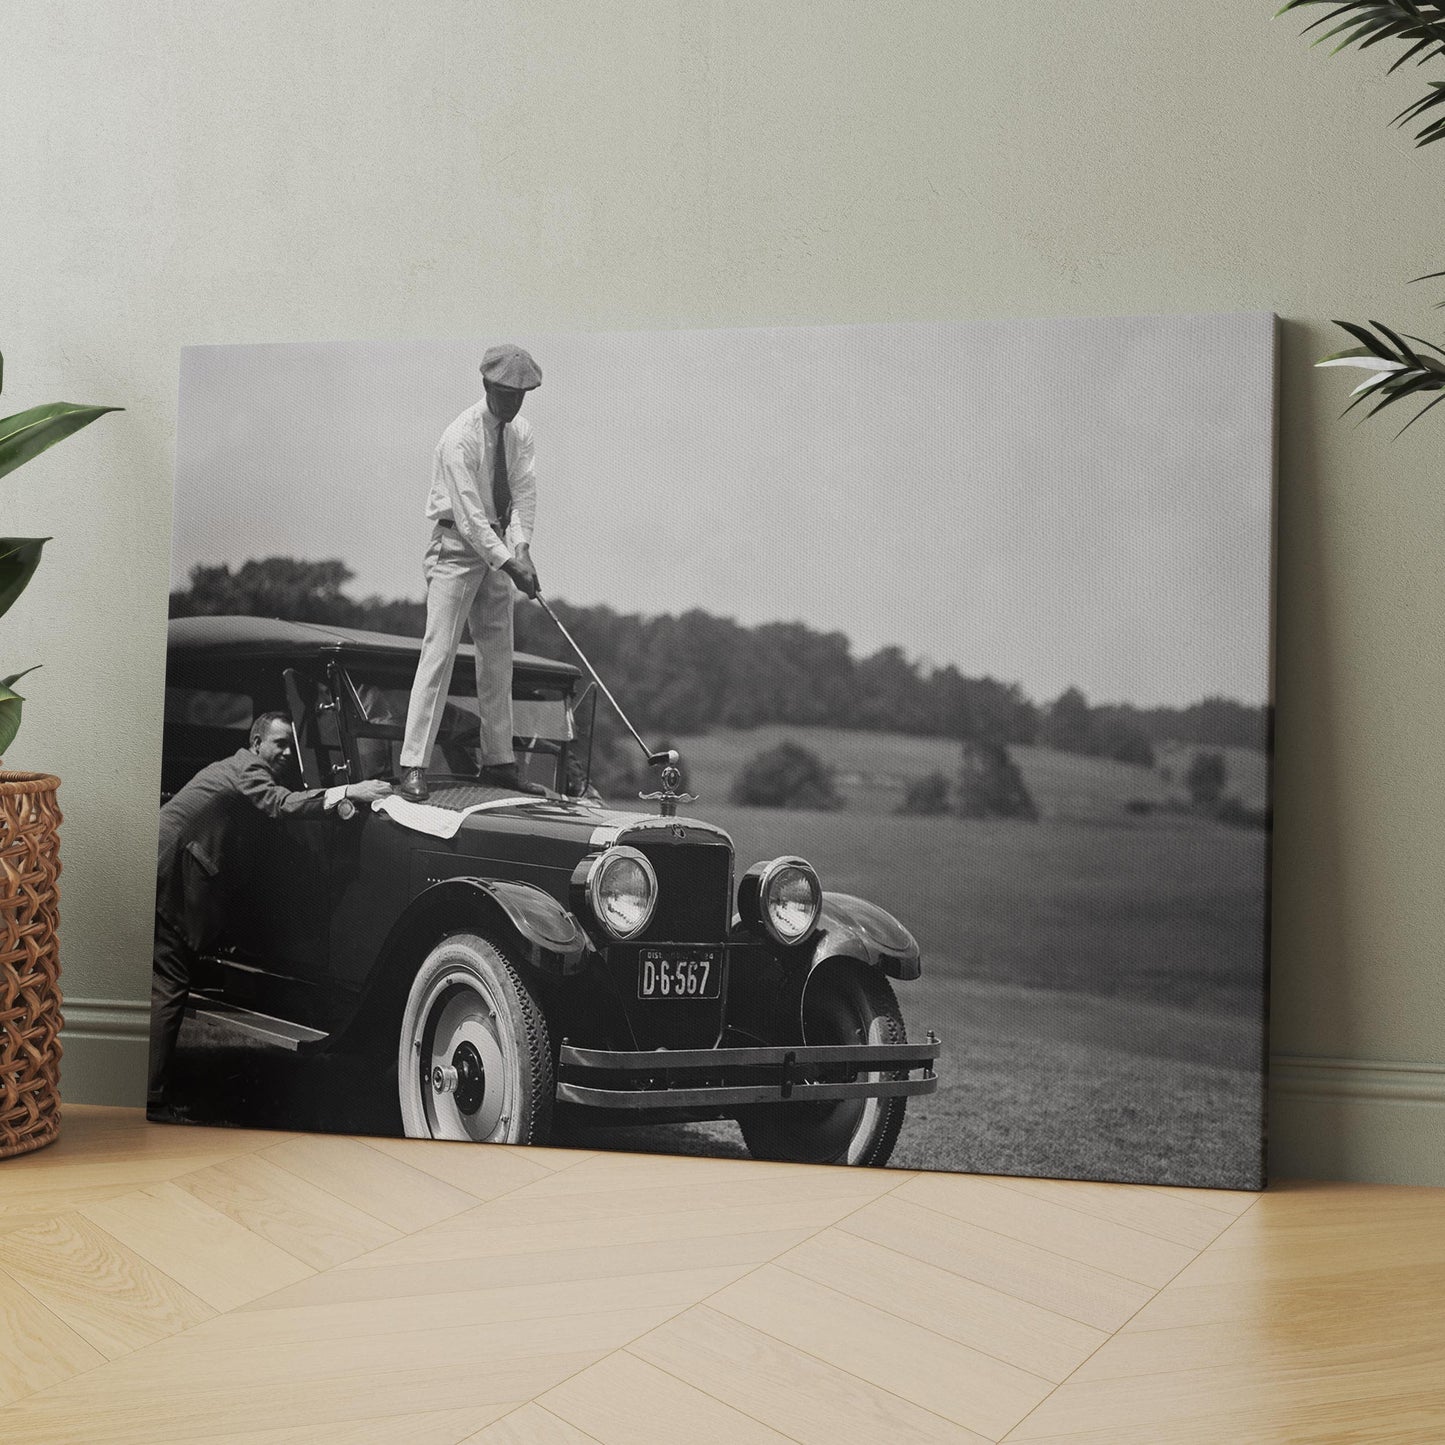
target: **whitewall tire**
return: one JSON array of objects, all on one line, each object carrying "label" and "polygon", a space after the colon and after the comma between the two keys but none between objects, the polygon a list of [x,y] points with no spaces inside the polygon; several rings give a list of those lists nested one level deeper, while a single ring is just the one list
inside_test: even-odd
[{"label": "whitewall tire", "polygon": [[412,983],[400,1023],[398,1043],[398,1094],[405,1136],[519,1144],[544,1144],[550,1131],[554,1092],[552,1048],[544,1012],[523,976],[502,948],[477,934],[459,933],[443,939],[424,959]]}]

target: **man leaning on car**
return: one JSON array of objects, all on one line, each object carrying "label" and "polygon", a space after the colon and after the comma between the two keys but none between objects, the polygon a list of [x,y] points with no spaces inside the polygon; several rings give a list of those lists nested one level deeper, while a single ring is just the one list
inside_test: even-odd
[{"label": "man leaning on car", "polygon": [[248,747],[203,768],[160,809],[147,1110],[167,1109],[171,1069],[197,955],[213,943],[224,923],[229,890],[248,862],[236,849],[246,823],[258,815],[284,821],[333,813],[346,818],[355,812],[350,803],[368,803],[391,794],[390,784],[378,780],[296,791],[281,783],[294,761],[294,735],[289,715],[270,711],[253,720]]},{"label": "man leaning on car", "polygon": [[507,343],[486,351],[481,366],[485,397],[450,423],[437,447],[425,516],[435,524],[423,565],[427,582],[427,617],[422,651],[410,697],[401,757],[401,797],[420,802],[430,797],[425,774],[437,738],[463,624],[469,624],[476,660],[476,684],[480,723],[480,777],[483,782],[525,793],[542,793],[546,790],[522,778],[513,753],[512,677],[514,588],[530,598],[539,595],[538,580],[529,549],[537,507],[531,427],[518,414],[527,393],[541,384],[541,370],[527,351]]}]

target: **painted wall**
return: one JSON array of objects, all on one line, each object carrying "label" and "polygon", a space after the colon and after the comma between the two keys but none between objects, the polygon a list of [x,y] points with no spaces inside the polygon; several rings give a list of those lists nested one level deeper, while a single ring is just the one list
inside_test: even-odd
[{"label": "painted wall", "polygon": [[6,196],[0,227],[6,402],[107,401],[128,407],[0,485],[5,532],[56,535],[38,582],[4,623],[5,662],[44,660],[10,764],[63,775],[66,1097],[127,1103],[141,1098],[178,348],[184,343],[464,335],[549,330],[1273,309],[1284,318],[1274,1025],[1277,1170],[1445,1183],[1445,911],[1437,872],[1445,845],[1445,770],[1439,767],[1445,421],[1428,421],[1392,443],[1393,426],[1340,424],[1343,379],[1308,364],[1337,343],[1328,318],[1373,316],[1416,332],[1442,332],[1427,306],[1445,287],[1405,287],[1406,278],[1445,266],[1445,151],[1419,152],[1384,123],[1424,87],[1418,71],[1385,81],[1379,52],[1327,60],[1264,0],[1222,0],[1204,9],[1139,0],[778,4],[413,0],[302,6],[271,0],[3,3]]}]

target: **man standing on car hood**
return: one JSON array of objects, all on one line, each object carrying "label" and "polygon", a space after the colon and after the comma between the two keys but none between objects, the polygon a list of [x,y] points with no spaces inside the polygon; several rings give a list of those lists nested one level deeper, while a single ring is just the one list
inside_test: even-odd
[{"label": "man standing on car hood", "polygon": [[546,790],[521,778],[513,750],[512,683],[513,643],[513,589],[534,598],[540,589],[529,551],[537,507],[531,425],[518,415],[527,392],[541,385],[542,372],[528,352],[510,343],[488,349],[480,366],[486,397],[454,420],[437,445],[426,515],[435,525],[424,563],[427,586],[427,628],[409,704],[401,758],[401,796],[414,802],[427,799],[426,769],[437,738],[463,624],[468,622],[476,656],[476,683],[480,720],[480,777],[483,782],[529,794]]}]

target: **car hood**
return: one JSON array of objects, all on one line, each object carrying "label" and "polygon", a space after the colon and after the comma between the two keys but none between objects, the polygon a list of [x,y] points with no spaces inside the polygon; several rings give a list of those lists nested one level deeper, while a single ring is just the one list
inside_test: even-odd
[{"label": "car hood", "polygon": [[[443,807],[426,809],[449,830],[446,836],[435,835],[432,846],[463,856],[526,863],[553,868],[570,868],[588,853],[623,840],[641,844],[650,839],[671,843],[691,843],[732,848],[728,833],[715,825],[695,818],[664,818],[654,814],[609,808],[606,804],[582,800],[507,795],[451,807],[445,789],[434,795]],[[396,821],[405,810],[386,808]]]}]

